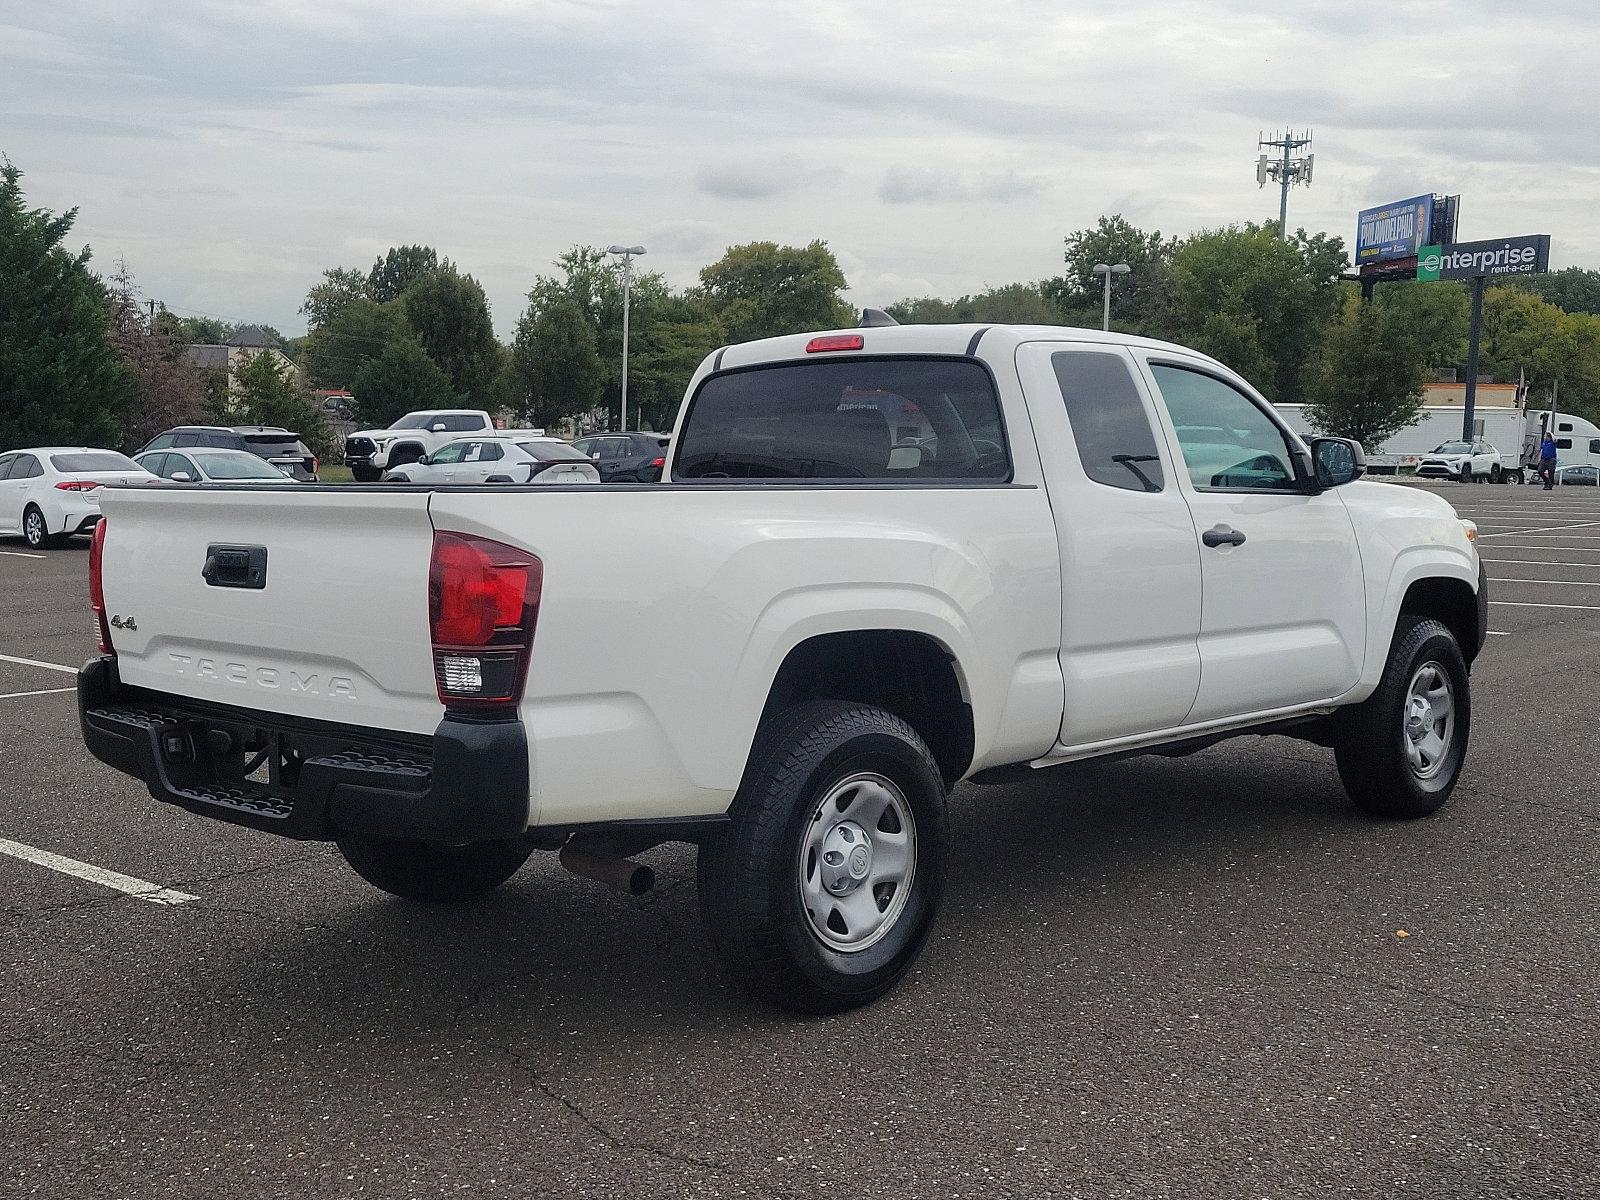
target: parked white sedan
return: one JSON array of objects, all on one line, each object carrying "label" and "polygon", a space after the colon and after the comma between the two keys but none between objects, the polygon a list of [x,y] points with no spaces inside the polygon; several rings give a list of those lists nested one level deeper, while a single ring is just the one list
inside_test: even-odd
[{"label": "parked white sedan", "polygon": [[102,484],[154,483],[152,475],[128,457],[114,451],[83,447],[47,447],[17,450],[0,455],[0,535],[22,535],[33,549],[53,548],[69,535],[90,533],[101,517],[96,491]]},{"label": "parked white sedan", "polygon": [[525,483],[580,484],[601,482],[598,469],[589,457],[560,439],[527,435],[500,435],[458,439],[419,461],[391,469],[383,477],[384,481],[441,484]]},{"label": "parked white sedan", "polygon": [[165,450],[151,451],[135,456],[135,461],[153,474],[172,482],[206,482],[219,481],[274,484],[290,484],[300,482],[280,468],[250,452],[240,450],[191,447],[181,450]]}]

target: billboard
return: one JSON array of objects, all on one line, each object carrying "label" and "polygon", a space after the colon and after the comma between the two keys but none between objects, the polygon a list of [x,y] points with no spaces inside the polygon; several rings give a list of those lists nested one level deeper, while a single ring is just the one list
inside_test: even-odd
[{"label": "billboard", "polygon": [[1420,281],[1459,279],[1540,273],[1548,270],[1550,235],[1527,235],[1483,241],[1460,242],[1444,247],[1433,245],[1423,247],[1418,257],[1416,278]]},{"label": "billboard", "polygon": [[1355,255],[1356,266],[1416,257],[1419,251],[1430,239],[1433,222],[1434,197],[1429,194],[1361,211],[1358,215],[1358,228]]}]

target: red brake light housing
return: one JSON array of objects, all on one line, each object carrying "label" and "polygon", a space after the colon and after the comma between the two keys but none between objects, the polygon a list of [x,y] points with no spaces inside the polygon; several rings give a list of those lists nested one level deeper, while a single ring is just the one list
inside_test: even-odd
[{"label": "red brake light housing", "polygon": [[829,335],[812,338],[807,344],[806,353],[862,350],[865,338],[859,334],[844,334],[842,335]]},{"label": "red brake light housing", "polygon": [[513,708],[521,701],[542,592],[543,572],[541,559],[527,551],[473,535],[436,530],[434,535],[429,580],[429,622],[439,700],[451,708]]},{"label": "red brake light housing", "polygon": [[664,466],[664,457],[660,457],[658,456],[650,461],[649,468],[660,468]]},{"label": "red brake light housing", "polygon": [[69,480],[58,481],[54,486],[57,490],[70,491],[88,491],[102,486],[98,481]]},{"label": "red brake light housing", "polygon": [[102,563],[107,526],[102,518],[94,527],[89,556],[88,568],[91,605],[97,619],[99,652],[103,655],[115,655],[107,619],[103,585]]}]

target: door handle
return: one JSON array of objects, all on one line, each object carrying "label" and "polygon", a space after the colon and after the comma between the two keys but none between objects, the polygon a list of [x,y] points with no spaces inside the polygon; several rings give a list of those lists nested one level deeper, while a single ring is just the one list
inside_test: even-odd
[{"label": "door handle", "polygon": [[1242,532],[1230,528],[1226,526],[1218,526],[1202,533],[1201,540],[1205,546],[1214,548],[1226,545],[1242,545],[1246,540],[1246,535]]}]

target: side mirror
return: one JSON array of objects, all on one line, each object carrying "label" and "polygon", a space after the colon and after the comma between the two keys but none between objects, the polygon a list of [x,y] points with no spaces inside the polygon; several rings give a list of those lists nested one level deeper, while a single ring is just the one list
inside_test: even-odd
[{"label": "side mirror", "polygon": [[1315,476],[1318,484],[1325,489],[1349,483],[1365,474],[1366,466],[1364,451],[1360,443],[1351,439],[1325,437],[1312,439],[1310,448],[1315,468]]},{"label": "side mirror", "polygon": [[430,428],[432,432],[446,432],[446,425],[442,422],[434,422]]},{"label": "side mirror", "polygon": [[431,459],[429,455],[424,455],[416,460],[417,465],[426,466],[431,465]]},{"label": "side mirror", "polygon": [[176,482],[193,482],[192,477],[188,472],[178,471],[173,474],[170,478]]}]

